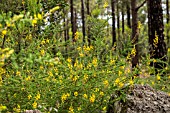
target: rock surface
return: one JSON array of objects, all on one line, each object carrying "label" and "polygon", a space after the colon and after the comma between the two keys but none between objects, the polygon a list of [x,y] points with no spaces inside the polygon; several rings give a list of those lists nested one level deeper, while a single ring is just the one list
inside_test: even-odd
[{"label": "rock surface", "polygon": [[[107,113],[170,113],[170,96],[164,92],[160,91],[158,91],[154,89],[148,85],[134,85],[134,87],[130,89],[127,95],[126,96],[126,102],[117,101],[109,105],[108,108]],[[112,101],[115,97],[117,95],[113,95],[115,96],[112,96],[110,101]]]},{"label": "rock surface", "polygon": [[42,113],[38,110],[27,110],[23,113]]}]

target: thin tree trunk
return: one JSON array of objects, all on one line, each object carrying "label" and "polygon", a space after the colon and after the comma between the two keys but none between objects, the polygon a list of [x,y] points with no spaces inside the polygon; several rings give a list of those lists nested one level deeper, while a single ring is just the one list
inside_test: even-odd
[{"label": "thin tree trunk", "polygon": [[122,12],[121,10],[122,14],[121,13],[122,16],[122,36],[124,33],[124,2],[122,2]]},{"label": "thin tree trunk", "polygon": [[115,0],[111,0],[112,14],[112,46],[115,46],[116,42],[116,34],[115,21]]},{"label": "thin tree trunk", "polygon": [[119,0],[117,0],[117,28],[118,34],[117,32],[118,38],[119,40],[120,37],[120,23],[119,10],[119,3],[118,5]]},{"label": "thin tree trunk", "polygon": [[[167,60],[167,52],[166,45],[164,41],[164,37],[163,32],[164,32],[163,17],[162,4],[161,0],[156,0],[153,2],[152,0],[148,0],[148,17],[149,21],[148,22],[149,36],[150,52],[150,57],[155,59],[159,59],[166,62]],[[155,69],[161,69],[165,67],[166,65],[164,63],[152,62],[151,61],[151,66],[154,66],[155,68]],[[157,73],[159,72],[156,70],[156,74]]]},{"label": "thin tree trunk", "polygon": [[136,7],[136,0],[131,0],[131,6],[132,10],[131,8],[132,12],[132,38],[131,36],[132,43],[133,47],[134,45],[135,52],[133,56],[132,57],[132,68],[135,68],[138,64],[139,60],[138,59],[138,44],[137,46],[138,40],[138,34],[137,19],[138,17]]},{"label": "thin tree trunk", "polygon": [[[89,45],[91,45],[91,41],[90,32],[90,27],[88,23],[87,29],[88,41]],[[89,2],[91,1],[87,0],[86,6],[87,10],[87,15],[90,16],[90,11]]]},{"label": "thin tree trunk", "polygon": [[84,10],[84,0],[81,0],[81,6],[82,20],[82,25],[83,39],[83,43],[85,43],[85,34],[86,36],[85,31],[85,17],[84,13],[85,15]]},{"label": "thin tree trunk", "polygon": [[74,38],[74,34],[75,36],[76,30],[74,20],[74,11],[73,4],[73,0],[70,0],[70,9],[71,17],[71,21],[72,35],[72,40],[75,41]]},{"label": "thin tree trunk", "polygon": [[131,27],[131,25],[130,14],[131,16],[129,3],[128,1],[126,6],[127,16],[127,25],[130,29]]},{"label": "thin tree trunk", "polygon": [[[166,0],[166,16],[167,24],[169,24],[169,20],[170,16],[169,11],[169,0]],[[167,28],[166,33],[167,31],[166,35],[167,33],[167,39],[168,49],[170,46],[170,39],[169,32],[169,28]]]}]

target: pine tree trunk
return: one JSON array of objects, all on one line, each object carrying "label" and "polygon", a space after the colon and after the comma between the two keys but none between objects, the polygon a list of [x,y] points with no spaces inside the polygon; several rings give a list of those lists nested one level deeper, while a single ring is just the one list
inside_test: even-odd
[{"label": "pine tree trunk", "polygon": [[121,13],[122,17],[122,36],[124,33],[124,2],[122,2],[122,15]]},{"label": "pine tree trunk", "polygon": [[118,38],[119,40],[120,37],[120,23],[119,10],[119,2],[118,4],[119,0],[117,0],[117,28],[118,34],[117,32]]},{"label": "pine tree trunk", "polygon": [[[169,11],[169,0],[166,0],[166,16],[167,24],[169,24],[169,20],[170,16]],[[167,28],[166,32],[167,36],[167,40],[168,48],[170,47],[170,36],[167,34],[169,34],[169,30],[170,28]]]},{"label": "pine tree trunk", "polygon": [[138,35],[139,35],[138,31],[138,27],[137,26],[138,22],[137,18],[138,18],[136,7],[136,0],[131,0],[131,4],[132,10],[131,8],[132,12],[132,35],[131,39],[132,41],[132,45],[133,45],[136,52],[135,53],[133,57],[132,55],[132,68],[135,68],[138,64],[139,60],[138,62],[138,43],[137,45],[138,41]]},{"label": "pine tree trunk", "polygon": [[111,0],[112,14],[112,46],[115,46],[116,40],[116,34],[115,21],[115,0]]},{"label": "pine tree trunk", "polygon": [[83,43],[85,43],[85,17],[84,13],[85,15],[84,10],[84,0],[81,0],[81,6],[82,20],[82,25],[83,39]]},{"label": "pine tree trunk", "polygon": [[[87,29],[88,41],[89,45],[91,45],[91,41],[90,32],[90,28],[88,24]],[[90,16],[90,11],[89,2],[91,1],[87,0],[86,6],[87,10],[87,15]]]},{"label": "pine tree trunk", "polygon": [[130,11],[130,7],[129,2],[127,2],[126,9],[127,13],[126,11],[127,15],[127,25],[130,29],[131,28],[131,24],[130,15],[131,14]]},{"label": "pine tree trunk", "polygon": [[70,10],[71,16],[71,20],[72,34],[72,40],[75,41],[74,38],[74,36],[76,32],[75,23],[74,18],[75,20],[74,14],[73,1],[74,0],[70,0]]},{"label": "pine tree trunk", "polygon": [[[164,41],[164,33],[163,35],[164,30],[163,19],[163,14],[161,0],[157,0],[151,1],[153,0],[148,0],[148,21],[149,19],[148,23],[149,35],[150,53],[150,57],[155,59],[159,59],[166,62],[167,60],[167,52],[166,45]],[[166,66],[164,63],[153,62],[150,64],[156,68],[154,69],[161,69]],[[157,74],[157,71],[156,72]]]}]

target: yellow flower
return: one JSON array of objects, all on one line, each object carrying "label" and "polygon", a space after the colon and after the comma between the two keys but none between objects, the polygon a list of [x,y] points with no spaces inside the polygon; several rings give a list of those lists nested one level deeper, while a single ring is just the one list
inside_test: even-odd
[{"label": "yellow flower", "polygon": [[67,94],[63,94],[61,97],[62,102],[64,102],[67,98],[68,97],[71,95],[68,93]]},{"label": "yellow flower", "polygon": [[136,55],[136,51],[135,46],[134,46],[131,52],[131,55],[134,56]]},{"label": "yellow flower", "polygon": [[80,51],[81,49],[81,47],[77,47],[77,50]]},{"label": "yellow flower", "polygon": [[106,107],[107,106],[103,107],[103,111],[106,111]]},{"label": "yellow flower", "polygon": [[76,32],[74,36],[74,39],[77,40],[78,39],[80,34],[78,33],[80,32]]},{"label": "yellow flower", "polygon": [[135,81],[131,80],[129,81],[130,85],[133,85],[135,83],[133,82]]},{"label": "yellow flower", "polygon": [[78,109],[79,112],[81,109],[81,107],[76,108]]},{"label": "yellow flower", "polygon": [[0,105],[0,112],[7,109],[7,107],[2,105]]},{"label": "yellow flower", "polygon": [[84,75],[84,80],[87,81],[88,77],[88,75]]},{"label": "yellow flower", "polygon": [[69,109],[69,113],[74,113],[74,109],[73,106],[70,106]]},{"label": "yellow flower", "polygon": [[120,76],[122,75],[122,71],[119,70],[118,73],[119,77]]},{"label": "yellow flower", "polygon": [[31,76],[28,76],[28,77],[24,79],[27,81],[31,80]]},{"label": "yellow flower", "polygon": [[32,97],[31,94],[29,94],[28,97],[29,101]]},{"label": "yellow flower", "polygon": [[8,22],[6,22],[8,28],[9,27],[12,25]]},{"label": "yellow flower", "polygon": [[74,92],[74,96],[78,97],[76,96],[78,96],[78,92],[76,92],[78,91]]},{"label": "yellow flower", "polygon": [[170,52],[170,48],[168,48],[168,52]]},{"label": "yellow flower", "polygon": [[0,27],[1,29],[2,25],[0,22]]},{"label": "yellow flower", "polygon": [[37,16],[39,20],[42,20],[43,18],[41,14],[39,12]]},{"label": "yellow flower", "polygon": [[20,75],[22,74],[18,71],[17,70],[16,75],[20,76],[18,75]]},{"label": "yellow flower", "polygon": [[102,91],[100,91],[100,96],[103,96],[104,94],[104,92]]},{"label": "yellow flower", "polygon": [[107,8],[109,5],[108,6],[108,2],[105,1],[104,6],[103,4],[103,8]]},{"label": "yellow flower", "polygon": [[82,57],[86,56],[82,53],[79,53],[80,58],[81,57]]},{"label": "yellow flower", "polygon": [[35,26],[37,23],[37,19],[33,19],[32,22],[32,26]]},{"label": "yellow flower", "polygon": [[140,21],[138,21],[138,29],[140,29],[142,25]]},{"label": "yellow flower", "polygon": [[40,53],[43,57],[45,54],[45,50],[43,49],[44,50],[40,50]]},{"label": "yellow flower", "polygon": [[104,80],[106,81],[103,81],[103,84],[106,86],[110,85],[109,84],[108,80]]},{"label": "yellow flower", "polygon": [[35,98],[37,100],[41,99],[40,98],[40,93],[38,92]]},{"label": "yellow flower", "polygon": [[88,98],[87,94],[84,94],[83,97],[87,99]]},{"label": "yellow flower", "polygon": [[35,100],[34,103],[32,105],[35,110],[37,107],[37,102]]},{"label": "yellow flower", "polygon": [[157,76],[157,80],[160,80],[161,78],[158,74]]},{"label": "yellow flower", "polygon": [[158,36],[156,32],[155,33],[155,39],[153,40],[154,42],[154,46],[157,47],[158,41]]},{"label": "yellow flower", "polygon": [[118,84],[119,84],[120,80],[118,77],[115,81],[115,85]]},{"label": "yellow flower", "polygon": [[95,92],[98,92],[99,90],[99,88],[95,88]]},{"label": "yellow flower", "polygon": [[158,61],[156,60],[155,58],[153,61],[154,63]]},{"label": "yellow flower", "polygon": [[119,84],[119,88],[122,88],[124,85],[121,81]]},{"label": "yellow flower", "polygon": [[2,31],[2,35],[6,35],[7,34],[7,30],[5,29],[3,30]]},{"label": "yellow flower", "polygon": [[155,84],[153,80],[151,83],[153,86]]},{"label": "yellow flower", "polygon": [[90,102],[93,103],[94,103],[95,99],[95,95],[93,93],[90,97]]},{"label": "yellow flower", "polygon": [[68,57],[67,62],[71,63],[73,61],[71,60],[73,59],[69,58]]},{"label": "yellow flower", "polygon": [[98,61],[96,57],[94,57],[92,63],[94,66],[95,68],[98,64]]}]

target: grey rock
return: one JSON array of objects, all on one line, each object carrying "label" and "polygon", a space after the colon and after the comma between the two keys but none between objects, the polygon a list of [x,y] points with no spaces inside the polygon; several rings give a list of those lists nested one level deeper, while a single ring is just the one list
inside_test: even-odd
[{"label": "grey rock", "polygon": [[[126,96],[126,102],[118,101],[114,103],[110,103],[110,105],[108,107],[107,113],[170,113],[170,96],[164,92],[160,91],[158,91],[154,89],[148,85],[134,85],[134,87],[130,88]],[[119,94],[113,94],[111,97],[110,101],[114,100],[115,98],[119,96]]]}]

